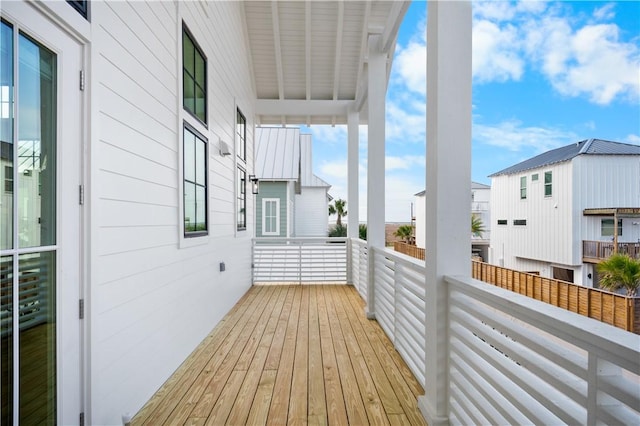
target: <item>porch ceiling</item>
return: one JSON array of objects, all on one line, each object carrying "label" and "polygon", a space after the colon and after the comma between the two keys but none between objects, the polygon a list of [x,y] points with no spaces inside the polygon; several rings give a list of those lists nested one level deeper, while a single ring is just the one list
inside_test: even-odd
[{"label": "porch ceiling", "polygon": [[383,34],[383,48],[388,56],[387,79],[391,66],[398,29],[410,3],[406,1],[248,1],[243,3],[248,44],[256,100],[256,119],[258,124],[308,124],[345,124],[348,110],[352,108],[361,112],[361,121],[366,122],[368,33],[379,33]]}]

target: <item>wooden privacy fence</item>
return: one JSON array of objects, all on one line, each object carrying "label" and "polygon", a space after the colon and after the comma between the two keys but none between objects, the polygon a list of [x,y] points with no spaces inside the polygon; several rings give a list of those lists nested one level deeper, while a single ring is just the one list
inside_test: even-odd
[{"label": "wooden privacy fence", "polygon": [[[553,305],[606,323],[640,335],[640,298],[620,295],[559,280],[541,277],[537,275],[513,270],[473,260],[472,265],[472,277],[490,284],[522,294],[527,296]],[[395,242],[393,248],[397,251],[419,259],[425,260],[425,250],[402,242]]]},{"label": "wooden privacy fence", "polygon": [[413,257],[418,259],[425,260],[425,248],[418,248],[417,246],[408,244],[404,242],[400,242],[396,241],[394,244],[394,250],[401,253],[406,254]]},{"label": "wooden privacy fence", "polygon": [[640,335],[640,298],[633,298],[554,279],[546,278],[533,274],[513,270],[477,261],[472,261],[472,277],[479,280],[501,287],[553,305],[615,326]]}]

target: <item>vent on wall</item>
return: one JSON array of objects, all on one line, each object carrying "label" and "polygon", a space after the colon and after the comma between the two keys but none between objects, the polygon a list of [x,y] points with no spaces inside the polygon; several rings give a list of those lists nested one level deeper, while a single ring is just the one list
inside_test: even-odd
[{"label": "vent on wall", "polygon": [[231,155],[231,151],[229,146],[227,143],[220,139],[219,142],[219,149],[220,155],[224,157],[225,156]]}]

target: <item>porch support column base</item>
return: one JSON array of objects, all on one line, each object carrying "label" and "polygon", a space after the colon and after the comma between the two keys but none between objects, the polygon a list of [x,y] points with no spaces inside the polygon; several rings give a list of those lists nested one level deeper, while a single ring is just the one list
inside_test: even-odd
[{"label": "porch support column base", "polygon": [[417,400],[418,407],[421,413],[429,426],[449,426],[449,418],[447,417],[438,416],[435,412],[430,406],[426,397],[424,395],[418,397]]},{"label": "porch support column base", "polygon": [[375,312],[369,311],[368,307],[365,307],[364,312],[365,310],[365,315],[368,320],[375,320],[376,318],[376,316]]}]

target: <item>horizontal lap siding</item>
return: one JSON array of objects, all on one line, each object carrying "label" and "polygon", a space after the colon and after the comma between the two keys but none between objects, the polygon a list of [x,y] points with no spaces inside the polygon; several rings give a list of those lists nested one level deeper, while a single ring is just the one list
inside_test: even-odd
[{"label": "horizontal lap siding", "polygon": [[[92,2],[92,32],[89,80],[92,98],[91,109],[92,127],[90,171],[91,175],[91,285],[89,298],[91,327],[91,424],[118,424],[122,413],[137,411],[250,286],[251,231],[235,231],[235,155],[222,157],[218,153],[220,139],[235,147],[235,107],[239,106],[247,118],[247,171],[253,170],[252,92],[242,27],[240,5],[235,3]],[[182,70],[179,49],[183,19],[208,59],[208,100],[209,122],[203,134],[209,141],[209,237],[189,241],[181,249],[180,196],[181,181],[182,93],[178,78]],[[248,194],[247,206],[249,230],[253,222],[253,198]],[[226,272],[219,272],[219,262],[226,262]]]}]

